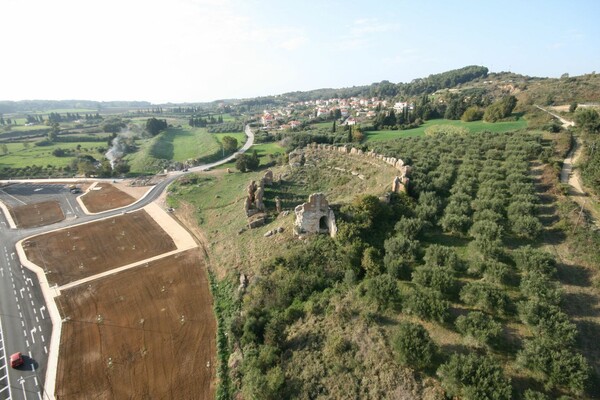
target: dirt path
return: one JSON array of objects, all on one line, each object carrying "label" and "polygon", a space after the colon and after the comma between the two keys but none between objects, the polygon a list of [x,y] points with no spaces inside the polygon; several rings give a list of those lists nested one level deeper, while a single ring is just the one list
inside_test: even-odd
[{"label": "dirt path", "polygon": [[[561,173],[561,183],[570,185],[568,196],[574,201],[584,210],[586,210],[587,214],[591,219],[593,224],[600,228],[600,214],[595,207],[595,200],[587,194],[583,187],[579,173],[574,167],[577,163],[582,153],[582,144],[580,139],[575,136],[575,144],[564,161]],[[575,126],[575,122],[567,120],[559,115],[537,105],[537,108],[547,113],[561,121],[563,129],[567,129]]]},{"label": "dirt path", "polygon": [[600,228],[600,215],[594,207],[594,199],[587,194],[583,187],[579,173],[574,167],[581,156],[583,147],[579,138],[575,138],[575,144],[565,160],[564,160],[561,172],[561,184],[569,184],[569,197],[583,208],[591,218],[593,223]]}]

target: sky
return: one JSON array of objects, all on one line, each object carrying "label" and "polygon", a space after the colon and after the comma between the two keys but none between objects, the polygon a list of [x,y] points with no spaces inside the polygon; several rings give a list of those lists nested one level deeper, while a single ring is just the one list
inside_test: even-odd
[{"label": "sky", "polygon": [[79,99],[103,101],[120,100],[140,100],[161,103],[200,102],[234,98],[246,98],[322,88],[336,88],[365,85],[384,80],[399,83],[469,65],[484,65],[493,72],[510,71],[532,76],[558,77],[565,73],[575,76],[600,70],[600,1],[508,0],[382,0],[376,1],[328,0],[0,0],[0,100],[49,99],[54,100]]}]

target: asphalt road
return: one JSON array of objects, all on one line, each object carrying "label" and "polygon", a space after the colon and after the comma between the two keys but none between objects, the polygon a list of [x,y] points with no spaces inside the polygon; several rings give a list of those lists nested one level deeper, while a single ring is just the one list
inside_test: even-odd
[{"label": "asphalt road", "polygon": [[[254,135],[249,126],[244,129],[248,138],[245,144],[238,152],[217,162],[191,168],[186,172],[179,171],[169,173],[164,180],[155,185],[142,199],[127,207],[94,215],[85,215],[74,198],[79,195],[71,194],[66,184],[57,183],[77,181],[72,179],[54,180],[2,181],[11,184],[0,189],[0,200],[9,207],[51,200],[59,201],[66,218],[62,221],[48,226],[28,229],[11,229],[5,215],[0,211],[0,400],[11,399],[51,399],[54,389],[48,390],[44,388],[49,352],[49,344],[52,332],[52,325],[36,275],[31,271],[22,266],[16,253],[15,245],[19,240],[45,232],[137,210],[156,200],[173,181],[183,174],[207,170],[235,159],[236,155],[245,152],[253,145]],[[10,354],[21,351],[26,363],[17,369],[10,368],[9,361]]]}]

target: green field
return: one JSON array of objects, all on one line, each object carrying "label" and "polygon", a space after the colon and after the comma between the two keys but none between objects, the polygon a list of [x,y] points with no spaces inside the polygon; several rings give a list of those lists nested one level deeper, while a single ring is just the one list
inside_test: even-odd
[{"label": "green field", "polygon": [[102,148],[106,149],[106,143],[100,142],[55,143],[47,146],[36,146],[31,142],[30,147],[26,149],[22,143],[6,143],[9,153],[5,155],[0,155],[0,168],[22,168],[35,165],[44,167],[50,165],[58,167],[68,166],[75,157],[57,157],[52,154],[53,150],[59,148],[67,150],[75,150],[78,144],[81,144],[80,154],[88,154],[97,159],[102,159],[102,154],[98,153],[97,149]]},{"label": "green field", "polygon": [[331,129],[333,125],[333,122],[320,122],[322,123],[317,123],[309,125],[313,128],[318,129]]},{"label": "green field", "polygon": [[256,150],[259,156],[264,156],[279,153],[284,153],[286,152],[285,148],[284,148],[274,141],[273,143],[265,143],[261,144],[253,145],[249,151],[250,152]]},{"label": "green field", "polygon": [[476,133],[485,131],[496,132],[505,132],[523,129],[527,128],[527,121],[522,118],[516,121],[490,123],[482,121],[464,122],[457,120],[446,120],[440,119],[427,121],[418,128],[406,130],[367,131],[366,134],[367,141],[380,141],[406,137],[423,136],[428,127],[439,125],[448,125],[467,128],[472,133]]}]

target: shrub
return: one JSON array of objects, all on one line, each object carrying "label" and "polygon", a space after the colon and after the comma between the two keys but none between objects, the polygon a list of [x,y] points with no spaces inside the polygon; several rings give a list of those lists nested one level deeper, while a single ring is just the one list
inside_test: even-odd
[{"label": "shrub", "polygon": [[479,120],[481,120],[483,116],[483,111],[481,111],[478,106],[473,106],[466,109],[460,119],[464,122],[469,122]]},{"label": "shrub", "polygon": [[565,387],[574,393],[581,395],[585,388],[585,384],[589,377],[589,367],[584,357],[580,354],[574,352],[560,344],[553,343],[544,337],[537,336],[525,341],[523,348],[517,355],[517,359],[518,363],[525,367],[544,375],[546,382],[545,386],[548,389],[556,387]]},{"label": "shrub", "polygon": [[444,231],[451,233],[465,233],[467,230],[471,221],[469,217],[463,214],[446,213],[440,220],[440,224]]},{"label": "shrub", "polygon": [[424,369],[431,366],[437,352],[437,347],[430,337],[427,331],[422,325],[410,322],[401,322],[392,340],[392,345],[395,352],[396,358],[400,364],[419,369]]},{"label": "shrub", "polygon": [[510,383],[510,379],[504,376],[502,368],[497,361],[490,356],[482,356],[475,354],[469,354],[465,355],[453,354],[448,362],[444,364],[438,369],[437,373],[440,377],[442,386],[450,397],[459,397],[468,400],[495,399],[495,400],[510,399],[512,388]]},{"label": "shrub", "polygon": [[408,261],[414,261],[417,255],[420,245],[419,241],[409,239],[399,234],[388,239],[384,243],[385,254],[384,257],[384,264],[387,265],[391,260],[389,259],[400,257]]},{"label": "shrub", "polygon": [[542,231],[543,227],[541,223],[537,217],[530,215],[526,215],[512,220],[511,227],[512,230],[515,235],[531,240],[535,239],[539,236]]},{"label": "shrub", "polygon": [[436,244],[432,244],[426,249],[424,257],[425,265],[433,267],[446,267],[454,269],[456,271],[461,271],[463,268],[456,252],[453,248]]},{"label": "shrub", "polygon": [[544,274],[553,277],[556,273],[556,267],[554,258],[551,255],[540,250],[533,249],[527,246],[520,249],[513,254],[515,254],[514,259],[517,267],[523,272],[531,272],[537,274]]},{"label": "shrub", "polygon": [[478,311],[468,313],[465,317],[464,315],[459,316],[455,322],[458,331],[467,337],[474,340],[480,344],[484,344],[489,343],[496,339],[502,333],[502,325],[486,314]]},{"label": "shrub", "polygon": [[560,303],[562,296],[562,290],[556,282],[552,280],[546,275],[533,272],[523,274],[520,285],[520,289],[521,293],[531,299],[538,299],[548,304],[558,305]]},{"label": "shrub", "polygon": [[418,218],[403,218],[395,224],[395,231],[408,239],[414,240],[418,238],[421,234],[425,226],[425,222]]},{"label": "shrub", "polygon": [[458,290],[458,283],[454,275],[454,270],[448,267],[442,267],[420,266],[412,273],[412,281],[422,286],[433,289],[449,297],[452,297],[456,295]]},{"label": "shrub", "polygon": [[449,319],[449,303],[443,299],[441,293],[428,289],[424,288],[413,291],[406,300],[404,310],[421,318],[428,320],[434,320],[443,323]]},{"label": "shrub", "polygon": [[460,299],[468,305],[476,307],[488,312],[502,315],[507,313],[509,305],[509,299],[506,293],[499,288],[480,282],[470,282],[463,287],[460,293]]},{"label": "shrub", "polygon": [[400,301],[400,292],[396,280],[387,274],[384,274],[365,280],[366,297],[375,302],[379,310],[390,308],[396,306]]},{"label": "shrub", "polygon": [[383,271],[383,264],[382,266],[380,255],[378,250],[372,247],[368,247],[363,253],[363,256],[361,260],[361,266],[369,276],[375,276],[381,274]]}]

